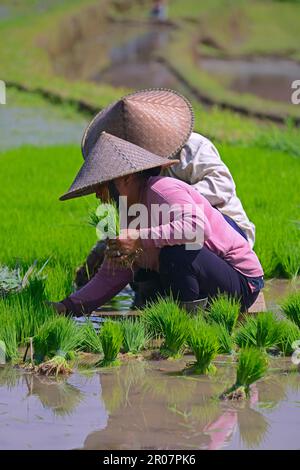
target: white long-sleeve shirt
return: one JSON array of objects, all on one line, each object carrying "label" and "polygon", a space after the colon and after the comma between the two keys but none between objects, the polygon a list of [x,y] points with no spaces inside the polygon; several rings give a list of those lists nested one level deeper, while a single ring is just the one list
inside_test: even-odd
[{"label": "white long-sleeve shirt", "polygon": [[180,162],[164,170],[163,174],[167,176],[171,176],[186,182],[191,185],[210,202],[211,205],[217,208],[221,213],[226,215],[233,219],[236,223],[245,233],[252,249],[255,241],[255,225],[251,223],[246,214],[241,202],[236,193],[236,187],[232,176],[229,170],[222,160],[216,148],[209,139],[197,133],[192,133],[189,139],[183,148],[179,156]]}]

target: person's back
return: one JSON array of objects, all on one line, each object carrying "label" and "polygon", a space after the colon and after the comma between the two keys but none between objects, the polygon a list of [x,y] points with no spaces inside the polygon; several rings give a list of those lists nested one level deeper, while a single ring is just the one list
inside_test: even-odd
[{"label": "person's back", "polygon": [[[225,260],[237,270],[247,277],[255,277],[263,275],[263,271],[256,255],[246,240],[235,230],[228,224],[221,213],[210,204],[208,200],[190,185],[177,179],[168,177],[157,176],[149,178],[147,185],[147,201],[148,211],[151,210],[151,204],[163,204],[183,206],[189,204],[194,205],[203,211],[204,219],[200,220],[197,226],[199,230],[204,229],[203,237],[205,246],[210,250]],[[159,240],[162,235],[161,230],[153,228],[152,234],[156,237],[152,240],[145,241],[147,248],[159,247],[160,243]]]},{"label": "person's back", "polygon": [[222,160],[216,148],[210,140],[198,133],[193,132],[177,158],[180,158],[180,162],[168,169],[164,170],[163,175],[177,178],[189,184],[207,199],[213,207],[215,207],[224,215],[233,220],[246,235],[251,247],[253,247],[255,240],[255,226],[249,219],[246,214],[241,202],[236,193],[235,183],[229,170]]}]

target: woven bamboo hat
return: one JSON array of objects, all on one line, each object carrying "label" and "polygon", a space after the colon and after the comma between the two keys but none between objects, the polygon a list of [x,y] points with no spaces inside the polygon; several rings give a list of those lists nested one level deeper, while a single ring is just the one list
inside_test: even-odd
[{"label": "woven bamboo hat", "polygon": [[86,129],[82,141],[82,154],[86,159],[100,135],[104,131],[135,144],[157,155],[168,158],[173,158],[182,148],[192,133],[194,122],[194,117],[191,105],[188,100],[175,91],[164,89],[149,89],[130,94],[107,107],[97,114]]},{"label": "woven bamboo hat", "polygon": [[59,200],[65,200],[91,194],[95,191],[99,184],[111,181],[116,178],[156,167],[166,167],[178,162],[178,160],[167,160],[144,149],[136,145],[105,132],[102,132],[94,146],[86,158],[85,161],[74,180],[68,192],[61,196]]}]

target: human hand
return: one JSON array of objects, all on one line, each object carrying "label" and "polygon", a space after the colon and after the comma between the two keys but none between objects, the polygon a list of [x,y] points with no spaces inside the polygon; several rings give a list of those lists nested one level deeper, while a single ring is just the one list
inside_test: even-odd
[{"label": "human hand", "polygon": [[141,240],[139,236],[139,231],[132,229],[122,230],[118,238],[109,240],[107,244],[106,255],[112,265],[116,267],[126,267],[131,266],[134,260],[142,251],[142,245]]},{"label": "human hand", "polygon": [[51,307],[60,315],[65,315],[67,312],[67,310],[65,306],[62,302],[46,302],[47,305]]},{"label": "human hand", "polygon": [[129,255],[133,254],[142,249],[142,245],[139,233],[139,231],[134,229],[127,229],[121,231],[119,237],[112,239],[108,241],[108,247],[107,252],[110,256],[115,257],[113,256]]}]

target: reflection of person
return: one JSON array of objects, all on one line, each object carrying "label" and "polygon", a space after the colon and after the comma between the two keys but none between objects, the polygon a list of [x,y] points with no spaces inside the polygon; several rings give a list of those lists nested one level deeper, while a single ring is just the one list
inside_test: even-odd
[{"label": "reflection of person", "polygon": [[[109,300],[124,288],[133,278],[133,274],[142,269],[156,273],[158,283],[163,293],[171,293],[182,302],[191,305],[203,297],[216,295],[219,291],[240,298],[243,310],[249,307],[255,300],[261,287],[263,272],[257,257],[244,237],[228,223],[220,212],[212,206],[204,196],[183,181],[169,177],[157,176],[162,168],[167,168],[177,164],[177,160],[164,158],[110,134],[102,133],[90,146],[85,162],[70,189],[61,199],[68,199],[102,191],[103,184],[107,184],[120,196],[126,197],[129,211],[133,209],[135,204],[142,204],[151,216],[146,225],[123,231],[119,237],[108,242],[109,254],[114,261],[105,261],[93,279],[84,287],[57,305],[59,311],[77,314],[89,313]],[[181,97],[168,91],[158,91],[155,95],[142,93],[142,97],[134,94],[133,108],[138,112],[128,129],[129,133],[136,134],[142,142],[147,132],[149,119],[153,117],[148,114],[144,102],[151,108],[151,99],[160,109],[160,116],[164,116],[169,132],[167,141],[164,134],[156,122],[152,120],[152,125],[156,130],[156,138],[153,142],[153,146],[162,144],[168,147],[169,138],[175,146],[175,155],[181,145],[180,140],[184,139],[191,126],[191,112],[185,100]],[[161,216],[153,221],[152,215],[157,207],[164,204],[168,208],[169,222],[162,221]],[[183,217],[179,218],[171,212],[174,206],[184,209]],[[191,250],[186,250],[186,245],[196,240],[198,245]],[[128,107],[125,114],[130,116],[131,111]],[[129,264],[125,264],[128,259],[133,261]],[[172,113],[179,118],[175,121]],[[115,267],[112,272],[111,262]],[[198,237],[203,234],[203,240]]]},{"label": "reflection of person", "polygon": [[[84,136],[82,146],[83,154],[87,155],[96,139],[102,131],[106,131],[136,144],[153,152],[167,157],[174,156],[179,159],[178,163],[164,170],[164,175],[173,177],[188,183],[222,213],[228,223],[243,236],[248,239],[251,247],[253,247],[255,236],[255,227],[249,220],[237,195],[235,185],[229,170],[222,161],[216,148],[208,139],[201,135],[192,131],[192,115],[190,114],[188,126],[185,130],[185,135],[181,136],[176,126],[175,132],[171,132],[172,128],[181,120],[181,106],[172,109],[172,122],[166,118],[166,113],[161,113],[162,105],[155,101],[158,91],[154,90],[145,92],[138,92],[124,98],[100,112],[90,124]],[[95,275],[104,258],[105,243],[99,242],[91,252],[83,266],[77,270],[76,283],[79,288],[85,285],[91,277]],[[143,122],[143,135],[132,131],[133,125],[139,118],[139,110],[141,105],[148,114],[148,120]],[[146,282],[136,282],[135,285],[139,292]],[[164,108],[170,110],[167,100]],[[157,129],[161,129],[161,133],[157,134]],[[125,121],[126,128],[122,127]]]},{"label": "reflection of person", "polygon": [[167,18],[167,9],[166,2],[163,0],[154,0],[153,3],[152,10],[151,8],[150,14],[151,18],[161,21],[165,21]]}]

